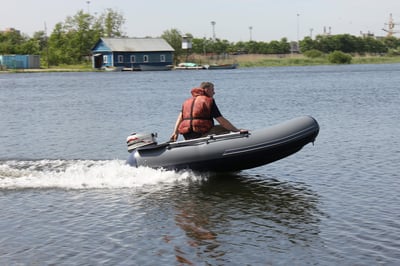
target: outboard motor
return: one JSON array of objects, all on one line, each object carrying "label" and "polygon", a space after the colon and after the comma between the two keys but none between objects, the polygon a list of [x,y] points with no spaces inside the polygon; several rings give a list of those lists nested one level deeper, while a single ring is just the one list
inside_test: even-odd
[{"label": "outboard motor", "polygon": [[127,140],[128,152],[132,153],[131,152],[134,150],[140,147],[149,145],[153,144],[157,144],[157,139],[156,141],[157,134],[155,133],[133,133],[127,137]]}]

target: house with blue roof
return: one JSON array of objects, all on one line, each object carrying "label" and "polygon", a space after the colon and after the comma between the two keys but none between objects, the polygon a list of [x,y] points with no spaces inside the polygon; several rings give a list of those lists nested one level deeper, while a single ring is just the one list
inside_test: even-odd
[{"label": "house with blue roof", "polygon": [[171,69],[173,65],[174,50],[163,38],[100,38],[92,49],[92,59],[93,67],[97,69],[113,69],[136,70],[166,70]]}]

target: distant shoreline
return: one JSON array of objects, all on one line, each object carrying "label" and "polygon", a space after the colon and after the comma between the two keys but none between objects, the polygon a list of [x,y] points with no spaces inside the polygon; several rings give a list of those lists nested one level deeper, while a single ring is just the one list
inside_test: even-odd
[{"label": "distant shoreline", "polygon": [[[229,56],[228,58],[219,60],[210,60],[210,58],[200,55],[193,55],[189,57],[189,61],[195,62],[198,64],[209,64],[210,62],[227,63],[232,63],[232,61],[239,64],[239,68],[260,67],[299,66],[334,65],[328,61],[326,57],[312,58],[308,58],[301,54],[264,55],[256,54],[244,54],[242,55]],[[1,70],[0,74],[15,73],[31,73],[54,72],[97,72],[100,70],[93,69],[91,65],[85,64],[80,65],[65,65],[57,67],[34,69],[17,69]],[[400,56],[381,56],[377,55],[372,56],[352,56],[352,64],[389,64],[400,63]]]}]

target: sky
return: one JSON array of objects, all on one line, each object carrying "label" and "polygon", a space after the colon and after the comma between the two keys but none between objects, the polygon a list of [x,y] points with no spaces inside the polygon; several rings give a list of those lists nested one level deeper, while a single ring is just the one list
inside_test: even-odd
[{"label": "sky", "polygon": [[[400,31],[400,0],[268,0],[123,0],[0,0],[0,31],[9,28],[14,28],[30,36],[35,32],[44,30],[46,24],[47,34],[51,34],[56,23],[63,23],[68,16],[74,16],[80,9],[96,16],[110,8],[122,14],[126,20],[123,30],[128,37],[160,37],[165,30],[177,29],[183,34],[190,33],[196,38],[212,38],[215,32],[215,37],[233,42],[254,40],[267,42],[285,37],[290,41],[302,40],[305,36],[313,37],[324,32],[324,28],[332,34],[351,34],[359,37],[361,31],[365,33],[369,32],[379,36],[387,35],[382,29],[386,27],[391,13],[395,23],[399,23],[394,29]],[[400,37],[400,33],[394,36]],[[215,22],[214,27],[211,22]]]}]

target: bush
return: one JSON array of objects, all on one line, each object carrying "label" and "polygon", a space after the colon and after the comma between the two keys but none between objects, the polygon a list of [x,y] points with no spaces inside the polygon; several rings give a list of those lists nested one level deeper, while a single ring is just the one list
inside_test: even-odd
[{"label": "bush", "polygon": [[328,55],[328,60],[330,63],[337,64],[350,64],[352,60],[352,56],[348,54],[344,53],[340,51],[334,51]]},{"label": "bush", "polygon": [[400,55],[400,49],[398,48],[396,49],[389,49],[389,50],[387,54],[389,56],[396,56]]},{"label": "bush", "polygon": [[306,51],[302,54],[305,56],[309,58],[316,58],[323,57],[324,55],[324,53],[318,50],[314,49]]}]

